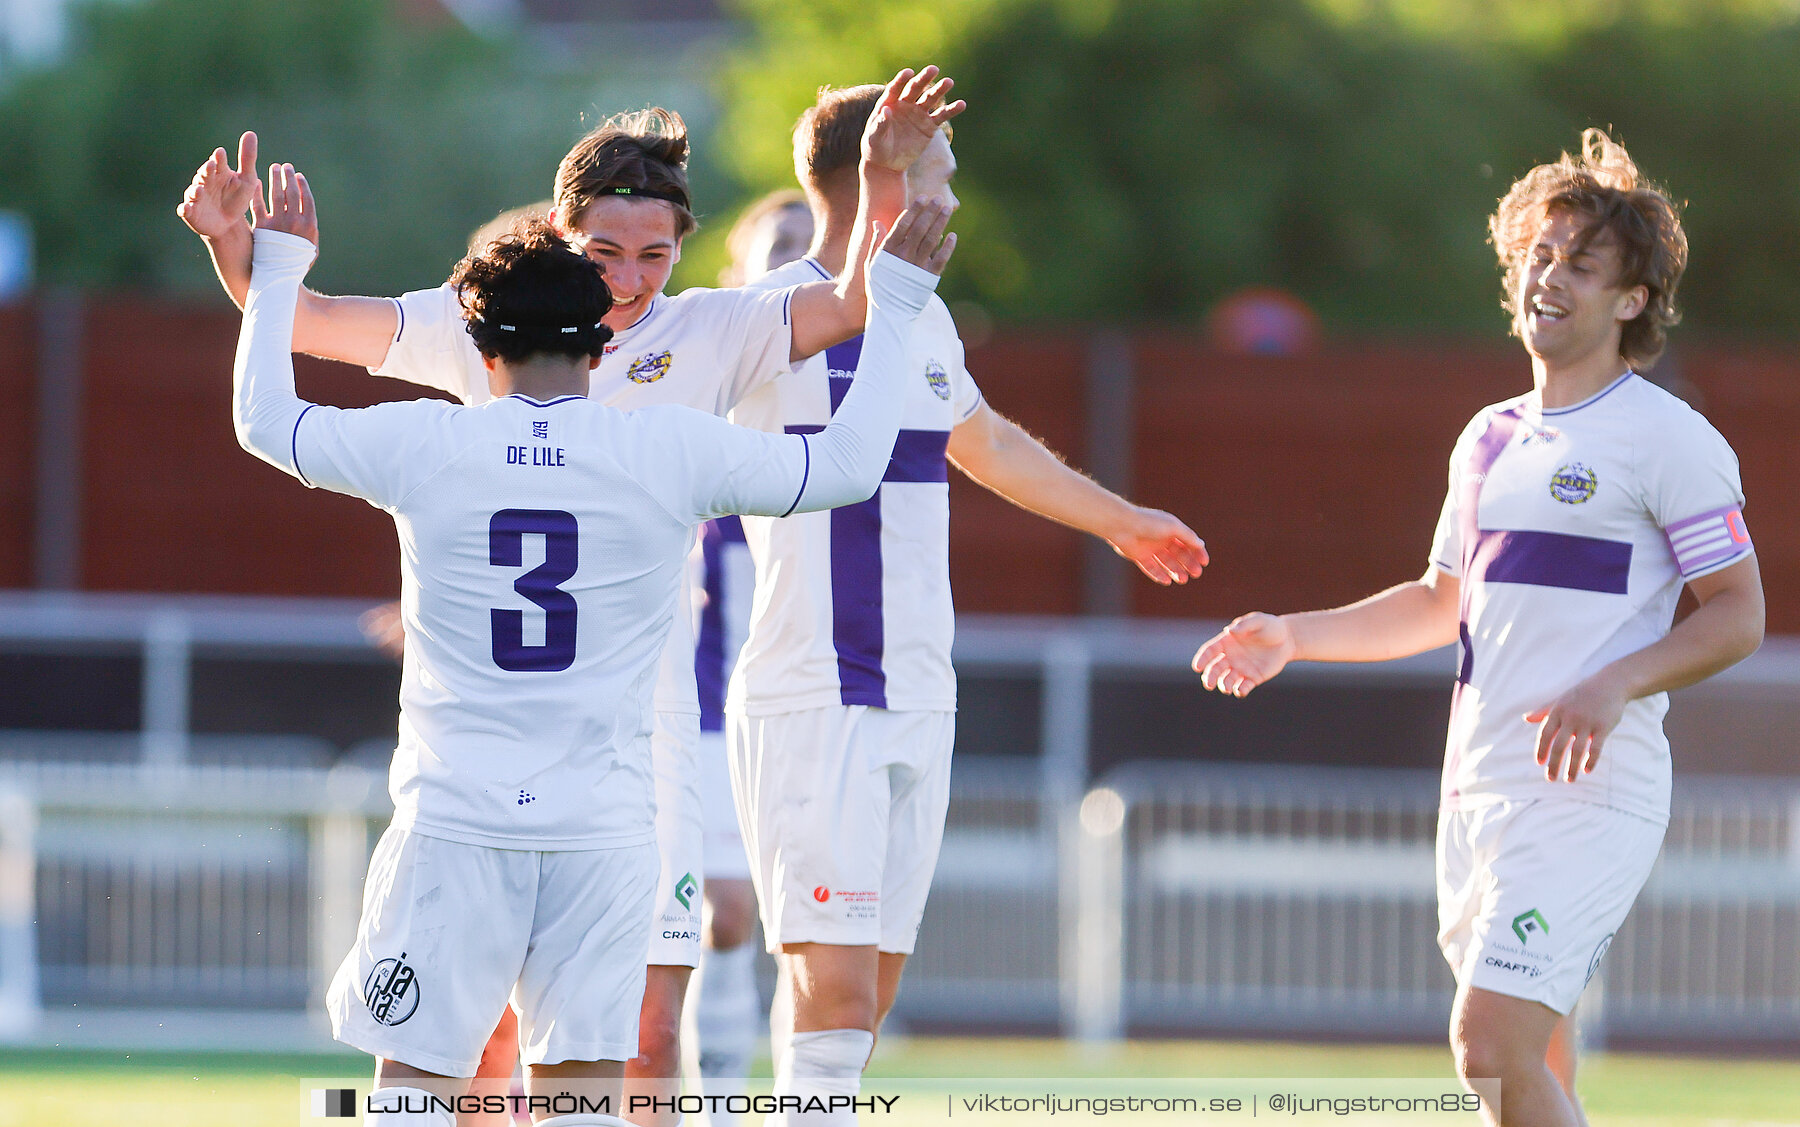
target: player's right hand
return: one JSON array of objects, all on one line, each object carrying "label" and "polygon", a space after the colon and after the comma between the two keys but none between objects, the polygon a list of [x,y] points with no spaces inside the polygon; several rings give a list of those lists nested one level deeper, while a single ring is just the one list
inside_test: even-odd
[{"label": "player's right hand", "polygon": [[952,79],[940,78],[936,65],[929,65],[915,74],[911,69],[903,69],[888,83],[866,127],[862,143],[864,157],[878,167],[902,173],[917,160],[940,128],[967,107],[962,100],[948,103],[944,101],[954,84]]},{"label": "player's right hand", "polygon": [[1241,698],[1278,674],[1293,657],[1296,646],[1291,627],[1283,617],[1257,612],[1239,617],[1203,645],[1196,653],[1191,664],[1195,672],[1201,674],[1204,687]]},{"label": "player's right hand", "polygon": [[223,148],[216,149],[210,158],[199,167],[176,212],[189,228],[204,238],[217,239],[242,230],[246,215],[261,194],[261,185],[256,176],[257,136],[252,132],[245,132],[240,139],[237,169],[233,169]]},{"label": "player's right hand", "polygon": [[269,169],[269,198],[266,207],[259,194],[253,201],[256,228],[274,230],[306,238],[316,246],[319,242],[316,205],[304,175],[297,172],[292,164],[274,164]]},{"label": "player's right hand", "polygon": [[877,239],[871,251],[870,266],[874,255],[885,251],[941,277],[955,249],[957,237],[955,233],[945,233],[951,212],[939,201],[920,198],[896,219],[893,229]]}]

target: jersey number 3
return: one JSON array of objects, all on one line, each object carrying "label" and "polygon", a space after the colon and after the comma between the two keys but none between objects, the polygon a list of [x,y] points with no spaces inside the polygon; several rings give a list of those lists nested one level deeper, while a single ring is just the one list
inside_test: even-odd
[{"label": "jersey number 3", "polygon": [[490,565],[512,568],[522,567],[524,535],[537,534],[544,536],[545,558],[542,564],[517,578],[513,589],[545,612],[544,644],[527,646],[523,640],[523,610],[491,609],[492,653],[495,664],[505,670],[517,672],[551,672],[569,669],[576,656],[577,607],[575,597],[558,586],[575,575],[578,565],[578,524],[573,514],[558,510],[509,509],[496,512],[490,520],[489,539]]}]

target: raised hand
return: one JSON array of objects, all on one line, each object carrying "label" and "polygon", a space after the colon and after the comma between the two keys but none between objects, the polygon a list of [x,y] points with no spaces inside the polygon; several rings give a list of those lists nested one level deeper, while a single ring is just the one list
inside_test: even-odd
[{"label": "raised hand", "polygon": [[957,237],[955,233],[945,234],[951,211],[937,201],[920,199],[898,217],[892,231],[877,239],[872,255],[885,251],[908,262],[941,276],[954,251]]},{"label": "raised hand", "polygon": [[209,159],[199,167],[176,213],[196,234],[209,239],[225,237],[242,228],[246,215],[261,195],[261,186],[256,175],[257,138],[254,132],[244,132],[239,143],[238,167],[233,170],[223,148],[216,149]]},{"label": "raised hand", "polygon": [[1204,687],[1241,698],[1278,674],[1294,656],[1295,644],[1291,628],[1283,618],[1259,612],[1239,617],[1199,648],[1191,664],[1194,670],[1201,674]]},{"label": "raised hand", "polygon": [[274,230],[303,237],[318,246],[318,228],[316,208],[313,197],[304,175],[296,172],[292,164],[270,165],[269,174],[269,200],[266,208],[259,194],[252,202],[256,228]]},{"label": "raised hand", "polygon": [[1585,680],[1553,702],[1525,715],[1524,721],[1538,726],[1535,748],[1536,763],[1544,767],[1547,781],[1575,782],[1582,774],[1591,773],[1598,764],[1605,739],[1620,721],[1629,699],[1625,690],[1611,679],[1601,674]]},{"label": "raised hand", "polygon": [[1199,577],[1210,560],[1203,541],[1182,521],[1167,512],[1137,507],[1128,529],[1108,538],[1108,542],[1118,554],[1134,563],[1148,578],[1162,585],[1183,584],[1191,577]]},{"label": "raised hand", "polygon": [[936,65],[929,65],[915,74],[911,69],[903,69],[888,84],[869,121],[863,137],[863,152],[876,166],[903,173],[923,152],[941,126],[962,112],[967,106],[962,100],[946,103],[945,99],[955,83],[949,78],[940,78]]}]

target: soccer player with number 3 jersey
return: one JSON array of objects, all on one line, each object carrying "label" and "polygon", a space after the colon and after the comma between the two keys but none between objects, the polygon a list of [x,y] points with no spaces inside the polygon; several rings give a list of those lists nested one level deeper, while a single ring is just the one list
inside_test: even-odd
[{"label": "soccer player with number 3 jersey", "polygon": [[[872,263],[862,377],[827,431],[811,436],[769,436],[673,405],[626,413],[588,398],[589,377],[613,332],[602,321],[612,301],[600,269],[540,220],[461,262],[452,282],[467,334],[481,356],[490,398],[469,407],[429,399],[348,411],[307,403],[295,394],[291,353],[299,286],[317,251],[317,215],[307,183],[289,166],[273,168],[267,207],[257,200],[254,257],[235,369],[234,420],[241,445],[306,484],[362,497],[393,515],[400,535],[405,646],[400,740],[390,781],[397,813],[372,858],[357,941],[332,984],[327,1002],[338,1038],[380,1058],[368,1122],[376,1127],[452,1127],[446,1107],[473,1076],[496,1015],[511,997],[521,1013],[521,1035],[540,1121],[563,1127],[617,1127],[617,1080],[635,1052],[657,866],[650,755],[652,695],[697,524],[730,513],[788,514],[853,502],[873,493],[897,431],[905,337],[953,250],[942,207],[902,215]],[[564,1114],[571,1092],[593,1102]]]},{"label": "soccer player with number 3 jersey", "polygon": [[[1674,203],[1644,179],[1624,149],[1598,130],[1586,131],[1581,154],[1535,168],[1513,185],[1490,222],[1514,325],[1533,363],[1533,391],[1479,411],[1453,447],[1445,503],[1425,576],[1344,608],[1300,614],[1242,616],[1200,648],[1193,661],[1206,687],[1242,697],[1295,661],[1381,661],[1461,641],[1446,754],[1437,847],[1440,945],[1458,979],[1450,1042],[1464,1080],[1499,1078],[1503,1123],[1566,1127],[1585,1122],[1575,1094],[1571,1012],[1654,865],[1669,815],[1671,760],[1662,725],[1669,690],[1696,683],[1749,656],[1763,637],[1763,599],[1734,452],[1704,417],[1636,373],[1661,354],[1688,248]],[[1680,624],[1670,625],[1684,585],[1699,604]]]}]

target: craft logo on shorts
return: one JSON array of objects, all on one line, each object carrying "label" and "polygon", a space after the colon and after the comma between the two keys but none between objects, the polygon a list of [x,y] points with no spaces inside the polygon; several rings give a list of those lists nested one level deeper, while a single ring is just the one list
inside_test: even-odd
[{"label": "craft logo on shorts", "polygon": [[416,1011],[420,998],[420,989],[415,970],[405,962],[406,955],[403,951],[399,957],[382,960],[375,965],[364,983],[364,997],[371,1014],[377,1022],[390,1027],[405,1023]]},{"label": "craft logo on shorts", "polygon": [[1550,480],[1550,491],[1553,497],[1561,502],[1572,505],[1584,503],[1594,495],[1597,487],[1597,476],[1592,469],[1580,463],[1569,463],[1559,468]]},{"label": "craft logo on shorts", "polygon": [[1608,950],[1616,932],[1607,935],[1599,942],[1591,958],[1584,982],[1591,981],[1598,969],[1604,956]]},{"label": "craft logo on shorts", "polygon": [[1539,911],[1533,908],[1515,917],[1512,922],[1512,928],[1522,944],[1528,944],[1531,936],[1538,933],[1548,934],[1549,929],[1547,923]]},{"label": "craft logo on shorts", "polygon": [[825,903],[829,901],[831,897],[831,890],[825,886],[821,885],[814,888],[812,895],[816,902]]},{"label": "craft logo on shorts", "polygon": [[948,400],[950,396],[950,389],[946,371],[938,361],[934,359],[928,361],[925,371],[925,377],[934,394],[941,400]]},{"label": "craft logo on shorts", "polygon": [[692,910],[692,901],[699,891],[699,887],[691,872],[687,872],[676,883],[673,890],[674,897],[684,909]]},{"label": "craft logo on shorts", "polygon": [[627,378],[635,383],[648,384],[661,380],[669,371],[672,361],[672,353],[667,350],[638,357],[630,366],[627,372]]}]

